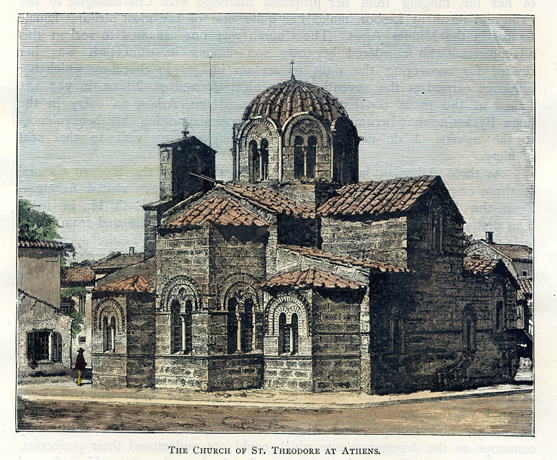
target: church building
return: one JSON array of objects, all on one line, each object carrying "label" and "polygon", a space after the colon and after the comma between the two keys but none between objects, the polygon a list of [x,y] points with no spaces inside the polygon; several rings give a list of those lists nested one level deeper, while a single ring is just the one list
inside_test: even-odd
[{"label": "church building", "polygon": [[440,176],[423,176],[359,182],[359,146],[361,139],[344,106],[329,91],[293,78],[266,89],[248,104],[239,123],[233,125],[233,177],[229,183],[215,179],[215,151],[185,130],[181,138],[160,144],[160,200],[143,206],[145,214],[144,260],[98,280],[93,296],[92,364],[94,385],[209,390],[260,388],[306,392],[331,391],[360,391],[368,393],[388,393],[430,389],[464,388],[510,382],[517,364],[516,335],[516,281],[501,261],[465,257],[464,220]]}]

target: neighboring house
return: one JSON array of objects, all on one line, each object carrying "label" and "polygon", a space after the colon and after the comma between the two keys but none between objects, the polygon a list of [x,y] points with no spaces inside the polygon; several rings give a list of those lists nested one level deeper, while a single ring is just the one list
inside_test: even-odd
[{"label": "neighboring house", "polygon": [[493,232],[486,232],[486,238],[482,240],[473,240],[466,249],[466,254],[473,257],[477,256],[486,258],[499,259],[503,261],[509,270],[518,281],[519,287],[517,294],[517,313],[519,320],[517,327],[519,344],[519,353],[522,358],[532,358],[533,338],[533,312],[534,308],[533,299],[532,281],[533,273],[533,265],[532,248],[526,245],[495,243]]},{"label": "neighboring house", "polygon": [[240,123],[233,126],[233,183],[215,181],[215,151],[184,131],[184,138],[160,144],[160,194],[158,202],[145,205],[145,261],[115,272],[98,282],[93,295],[93,384],[103,386],[150,386],[167,389],[219,390],[261,388],[297,391],[358,391],[382,393],[430,389],[463,388],[511,382],[518,363],[516,336],[516,282],[502,262],[465,259],[464,219],[439,175],[359,182],[358,172],[360,136],[341,103],[324,89],[292,78],[265,90],[248,105]]},{"label": "neighboring house", "polygon": [[473,240],[466,249],[467,256],[477,256],[489,259],[501,259],[516,278],[516,279],[527,278],[532,278],[533,274],[533,267],[532,248],[526,245],[494,243],[494,232],[486,232],[486,239]]},{"label": "neighboring house", "polygon": [[80,327],[80,331],[74,338],[72,342],[72,355],[75,356],[79,347],[85,349],[84,356],[90,368],[91,354],[92,292],[95,282],[95,273],[89,266],[73,264],[70,268],[63,270],[61,281],[63,300],[69,304],[71,310],[75,310],[81,314],[83,322]]},{"label": "neighboring house", "polygon": [[34,241],[18,239],[18,304],[17,327],[18,359],[18,378],[36,375],[61,374],[67,372],[71,367],[71,318],[60,310],[60,258],[67,250],[71,249],[71,245],[52,241]]},{"label": "neighboring house", "polygon": [[123,254],[119,252],[114,252],[103,258],[93,263],[90,267],[95,272],[95,280],[99,280],[109,274],[121,269],[138,263],[144,260],[144,253],[135,253],[134,247],[130,247],[128,254]]}]

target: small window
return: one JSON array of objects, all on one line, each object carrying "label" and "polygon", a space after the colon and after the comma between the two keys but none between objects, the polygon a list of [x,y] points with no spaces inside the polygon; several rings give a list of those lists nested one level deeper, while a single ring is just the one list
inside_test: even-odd
[{"label": "small window", "polygon": [[47,331],[32,331],[27,334],[27,353],[29,362],[34,363],[41,361],[45,361],[60,362],[62,354],[62,342],[61,335],[57,332],[45,330]]},{"label": "small window", "polygon": [[261,172],[260,176],[260,180],[264,180],[268,179],[268,173],[269,153],[268,142],[266,138],[261,140],[260,154],[261,164],[260,168]]},{"label": "small window", "polygon": [[315,136],[310,136],[308,140],[308,145],[306,149],[306,177],[310,178],[314,178],[315,176],[316,158],[317,140]]},{"label": "small window", "polygon": [[254,182],[260,180],[261,172],[261,161],[260,152],[258,148],[255,140],[251,140],[249,144],[250,159],[251,167],[251,178]]},{"label": "small window", "polygon": [[304,157],[303,138],[300,136],[296,136],[295,140],[294,153],[294,174],[295,178],[302,178],[304,175]]},{"label": "small window", "polygon": [[528,271],[523,271],[522,274],[522,276],[528,276],[529,275]]},{"label": "small window", "polygon": [[296,313],[294,313],[293,315],[292,313],[291,324],[291,346],[292,354],[298,354],[298,317]]},{"label": "small window", "polygon": [[390,328],[390,333],[389,352],[398,354],[404,352],[403,333],[403,328],[402,319],[395,317],[390,320],[389,330]]},{"label": "small window", "polygon": [[227,328],[227,353],[231,354],[236,352],[238,347],[238,337],[237,339],[238,324],[236,312],[237,306],[237,302],[235,298],[228,299]]}]

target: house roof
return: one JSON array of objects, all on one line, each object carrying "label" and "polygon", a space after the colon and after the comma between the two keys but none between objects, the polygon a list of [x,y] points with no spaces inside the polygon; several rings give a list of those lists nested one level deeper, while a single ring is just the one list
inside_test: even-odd
[{"label": "house roof", "polygon": [[183,212],[178,218],[162,226],[162,228],[169,229],[176,229],[202,225],[206,223],[215,224],[225,226],[253,226],[264,227],[269,225],[268,223],[248,211],[232,198],[219,196],[212,196],[197,203],[192,207]]},{"label": "house roof", "polygon": [[494,249],[505,256],[513,260],[526,260],[528,261],[532,259],[532,248],[525,245],[510,244],[486,243]]},{"label": "house roof", "polygon": [[516,279],[501,259],[485,259],[474,257],[465,257],[463,265],[464,271],[472,275],[489,275],[495,273],[506,275],[513,285],[518,291],[519,285]]},{"label": "house roof", "polygon": [[30,240],[22,238],[18,238],[18,248],[40,248],[62,250],[74,250],[72,243],[65,243],[56,241],[42,240]]},{"label": "house roof", "polygon": [[112,270],[116,270],[127,266],[136,264],[142,261],[144,257],[144,253],[124,254],[119,252],[115,252],[104,258],[99,260],[90,266],[95,271]]},{"label": "house roof", "polygon": [[496,259],[484,259],[468,257],[464,257],[464,270],[472,274],[487,275],[491,274],[497,267],[500,263],[500,260]]},{"label": "house roof", "polygon": [[310,288],[343,289],[351,289],[356,290],[365,288],[363,284],[350,280],[345,279],[338,276],[315,268],[304,270],[286,272],[271,278],[263,284],[266,287],[287,287]]},{"label": "house roof", "polygon": [[94,281],[95,277],[94,271],[88,266],[79,266],[75,267],[69,268],[62,273],[61,283],[64,284],[89,283]]},{"label": "house roof", "polygon": [[362,182],[346,185],[339,189],[336,196],[331,198],[318,208],[317,212],[324,217],[339,216],[380,215],[402,213],[409,210],[431,189],[437,185],[441,185],[446,190],[440,176],[421,176],[417,177],[407,177],[378,181]]},{"label": "house roof", "polygon": [[382,272],[412,273],[413,271],[405,267],[401,267],[390,264],[370,260],[358,259],[353,257],[330,253],[325,252],[314,248],[291,245],[279,245],[277,246],[300,254],[309,257],[326,260],[330,262],[354,266],[371,269],[375,271]]},{"label": "house roof", "polygon": [[97,290],[101,287],[107,284],[120,281],[137,275],[141,275],[146,280],[150,287],[154,289],[156,286],[156,257],[152,257],[142,262],[124,267],[107,275],[96,282],[96,286],[95,290]]},{"label": "house roof", "polygon": [[315,218],[315,212],[311,207],[300,204],[288,197],[271,189],[259,187],[247,186],[235,184],[218,184],[216,188],[221,188],[230,194],[238,198],[244,199],[253,205],[272,213],[303,218]]},{"label": "house roof", "polygon": [[517,300],[523,300],[527,298],[532,296],[532,282],[530,279],[522,278],[517,280],[518,282],[519,288],[517,291]]},{"label": "house roof", "polygon": [[125,293],[137,292],[135,293],[152,293],[153,289],[144,275],[140,274],[138,274],[119,280],[103,284],[94,289],[98,292]]}]

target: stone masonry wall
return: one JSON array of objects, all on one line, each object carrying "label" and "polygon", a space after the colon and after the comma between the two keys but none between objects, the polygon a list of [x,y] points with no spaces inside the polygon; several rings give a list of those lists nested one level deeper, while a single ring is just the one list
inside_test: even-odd
[{"label": "stone masonry wall", "polygon": [[154,369],[155,335],[153,332],[155,328],[154,301],[154,297],[141,295],[133,296],[129,295],[127,303],[127,352],[128,356],[127,365],[127,382],[128,386],[141,387],[152,387],[154,384]]},{"label": "stone masonry wall", "polygon": [[348,255],[360,258],[369,259],[395,264],[401,266],[406,266],[407,256],[406,252],[407,246],[407,228],[406,217],[402,216],[382,220],[322,218],[321,227],[322,251]]},{"label": "stone masonry wall", "polygon": [[311,356],[266,356],[264,362],[264,388],[284,391],[313,392],[313,368]]},{"label": "stone masonry wall", "polygon": [[360,305],[363,299],[363,292],[319,290],[313,292],[313,378],[315,391],[353,390],[358,391],[360,387]]}]

